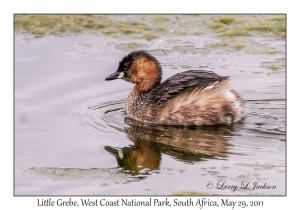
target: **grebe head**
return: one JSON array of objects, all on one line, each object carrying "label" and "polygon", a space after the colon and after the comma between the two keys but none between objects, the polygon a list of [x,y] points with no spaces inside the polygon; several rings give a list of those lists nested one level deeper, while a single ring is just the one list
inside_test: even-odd
[{"label": "grebe head", "polygon": [[147,91],[151,89],[161,82],[162,72],[160,64],[154,56],[145,51],[133,51],[123,58],[120,62],[117,71],[105,78],[105,80],[123,79],[124,80],[132,83],[136,85],[139,90],[143,92]]}]

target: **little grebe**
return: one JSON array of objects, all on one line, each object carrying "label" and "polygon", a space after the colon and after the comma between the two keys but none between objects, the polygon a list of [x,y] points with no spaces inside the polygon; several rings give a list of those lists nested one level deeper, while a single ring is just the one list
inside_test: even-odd
[{"label": "little grebe", "polygon": [[133,51],[121,60],[117,71],[107,77],[105,80],[123,79],[136,85],[131,91],[125,103],[125,112],[132,118],[140,121],[154,123],[172,125],[184,125],[188,126],[199,125],[209,125],[224,124],[229,125],[242,119],[243,115],[243,101],[229,86],[229,77],[223,77],[216,74],[211,71],[197,70],[191,70],[179,73],[173,76],[161,83],[162,71],[160,64],[157,59],[145,51]]}]

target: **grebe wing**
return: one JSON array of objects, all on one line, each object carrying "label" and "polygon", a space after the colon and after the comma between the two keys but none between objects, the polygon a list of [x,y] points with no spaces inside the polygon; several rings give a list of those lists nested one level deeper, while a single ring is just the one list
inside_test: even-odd
[{"label": "grebe wing", "polygon": [[199,70],[191,70],[179,73],[169,78],[151,90],[150,99],[151,103],[158,105],[179,94],[186,91],[198,89],[198,90],[202,90],[209,87],[214,85],[220,82],[224,79],[226,79],[229,77],[223,77],[218,75],[211,71]]}]

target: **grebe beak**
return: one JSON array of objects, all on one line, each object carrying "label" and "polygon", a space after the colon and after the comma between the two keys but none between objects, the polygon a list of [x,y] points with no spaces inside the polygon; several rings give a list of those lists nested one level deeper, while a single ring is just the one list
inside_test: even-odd
[{"label": "grebe beak", "polygon": [[105,78],[105,80],[109,81],[110,80],[119,79],[123,78],[124,74],[125,73],[117,71],[113,73],[112,74]]}]

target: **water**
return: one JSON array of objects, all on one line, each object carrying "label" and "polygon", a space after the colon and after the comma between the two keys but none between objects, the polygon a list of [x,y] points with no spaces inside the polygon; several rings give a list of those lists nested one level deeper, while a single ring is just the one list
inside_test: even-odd
[{"label": "water", "polygon": [[[214,47],[212,43],[225,43],[229,40],[207,35],[166,36],[162,39],[131,39],[79,34],[74,35],[37,37],[27,33],[15,33],[15,195],[170,195],[178,192],[191,191],[217,195],[286,195],[286,121],[285,78],[285,39],[278,37],[251,37],[246,40],[246,46],[239,49],[228,47]],[[182,127],[155,126],[142,124],[128,118],[123,110],[125,100],[133,85],[121,80],[108,82],[103,79],[116,70],[119,60],[132,50],[145,48],[158,58],[163,68],[163,79],[189,69],[198,69],[211,70],[222,76],[230,76],[233,88],[245,101],[246,118],[232,126],[209,126],[190,129]],[[256,181],[260,185],[268,185],[270,189],[241,190],[241,186],[253,187]],[[229,186],[239,186],[235,190]],[[139,44],[130,45],[133,41]]]}]

